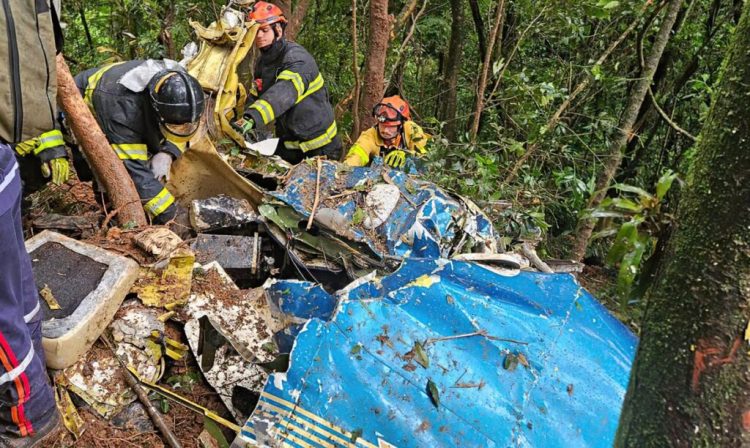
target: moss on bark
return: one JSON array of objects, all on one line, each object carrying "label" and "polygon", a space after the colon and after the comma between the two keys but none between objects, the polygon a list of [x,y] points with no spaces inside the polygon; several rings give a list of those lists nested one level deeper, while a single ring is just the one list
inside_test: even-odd
[{"label": "moss on bark", "polygon": [[677,215],[677,228],[673,235],[665,261],[649,294],[641,338],[617,435],[616,446],[658,447],[669,446],[748,446],[750,425],[750,358],[744,335],[750,319],[750,109],[747,105],[750,100],[750,2],[747,2],[727,55],[711,109],[699,140]]}]

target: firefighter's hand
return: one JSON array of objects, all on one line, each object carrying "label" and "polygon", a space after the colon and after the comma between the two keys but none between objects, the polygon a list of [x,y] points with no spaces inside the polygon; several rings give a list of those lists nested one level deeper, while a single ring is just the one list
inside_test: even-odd
[{"label": "firefighter's hand", "polygon": [[60,185],[68,181],[70,177],[70,171],[68,159],[63,157],[52,159],[47,162],[42,163],[41,170],[44,177],[52,177],[51,181],[56,185]]},{"label": "firefighter's hand", "polygon": [[172,156],[165,152],[159,152],[152,157],[149,162],[150,168],[155,178],[161,182],[165,182],[169,181],[170,176],[170,172],[172,161]]},{"label": "firefighter's hand", "polygon": [[406,153],[401,150],[395,150],[390,152],[385,156],[384,161],[385,164],[393,168],[400,168],[404,167],[406,159]]},{"label": "firefighter's hand", "polygon": [[252,119],[245,118],[241,118],[236,120],[231,123],[232,127],[245,138],[253,129],[255,124]]}]

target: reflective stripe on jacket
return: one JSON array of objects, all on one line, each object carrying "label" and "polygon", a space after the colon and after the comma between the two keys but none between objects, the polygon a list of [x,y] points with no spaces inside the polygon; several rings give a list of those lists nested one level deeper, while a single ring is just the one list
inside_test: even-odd
[{"label": "reflective stripe on jacket", "polygon": [[120,159],[127,160],[148,160],[148,155],[161,151],[167,152],[175,158],[180,157],[185,149],[185,145],[178,145],[167,140],[159,128],[159,119],[151,106],[148,91],[134,92],[119,83],[123,75],[142,64],[142,60],[133,60],[90,69],[78,74],[75,78],[75,82],[85,102],[91,110],[105,135]]},{"label": "reflective stripe on jacket", "polygon": [[275,123],[276,136],[283,140],[287,149],[299,149],[305,152],[320,148],[330,143],[337,133],[333,110],[328,98],[327,87],[314,59],[303,47],[295,43],[282,40],[273,44],[272,48],[261,54],[255,68],[256,83],[260,97],[248,107],[245,114],[260,124]]}]

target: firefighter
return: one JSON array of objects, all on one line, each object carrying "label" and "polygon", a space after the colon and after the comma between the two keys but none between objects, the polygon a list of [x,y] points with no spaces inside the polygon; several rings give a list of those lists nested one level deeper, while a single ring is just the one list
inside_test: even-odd
[{"label": "firefighter", "polygon": [[[76,85],[117,155],[123,162],[134,183],[145,210],[154,223],[161,224],[176,220],[178,233],[184,233],[187,223],[187,213],[178,207],[173,196],[164,185],[168,180],[172,162],[184,153],[190,139],[197,131],[204,108],[204,95],[199,82],[174,61],[133,60],[90,69],[78,74],[75,78]],[[89,167],[83,161],[79,152],[74,151],[74,161],[79,177],[86,178],[91,176]]]},{"label": "firefighter", "polygon": [[260,1],[253,5],[248,17],[260,25],[254,42],[260,53],[255,69],[254,86],[259,96],[245,111],[244,116],[232,124],[248,140],[253,130],[274,124],[276,135],[280,139],[275,154],[294,165],[305,158],[322,155],[334,160],[339,160],[342,148],[327,90],[314,58],[301,45],[285,40],[284,31],[287,22],[279,6]]},{"label": "firefighter", "polygon": [[4,0],[4,8],[0,8],[0,24],[4,25],[4,39],[0,45],[0,60],[7,62],[0,66],[0,95],[5,101],[0,107],[0,446],[21,447],[49,446],[47,442],[61,427],[53,393],[46,372],[41,330],[42,318],[40,303],[29,256],[25,249],[21,218],[21,186],[19,168],[11,145],[37,138],[55,128],[56,104],[56,81],[55,62],[56,38],[61,36],[59,25],[48,0],[32,1]]},{"label": "firefighter", "polygon": [[375,157],[382,157],[384,164],[397,169],[404,169],[409,158],[417,158],[423,156],[426,152],[426,147],[429,137],[411,118],[409,104],[398,95],[385,98],[373,108],[372,113],[376,120],[375,126],[363,132],[348,152],[344,163],[350,166],[368,166]]}]

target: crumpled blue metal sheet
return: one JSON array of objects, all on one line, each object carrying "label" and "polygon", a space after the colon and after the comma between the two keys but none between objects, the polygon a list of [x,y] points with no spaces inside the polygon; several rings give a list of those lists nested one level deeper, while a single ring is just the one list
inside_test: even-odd
[{"label": "crumpled blue metal sheet", "polygon": [[[367,244],[373,252],[380,255],[405,256],[433,258],[452,256],[455,252],[480,247],[493,251],[496,245],[496,234],[490,220],[478,209],[466,201],[453,197],[432,183],[412,177],[401,171],[382,167],[363,167],[351,168],[332,162],[325,161],[321,167],[320,196],[323,200],[329,196],[349,190],[361,190],[367,194],[367,187],[382,183],[390,183],[398,187],[401,194],[398,204],[385,223],[376,228],[375,233],[385,244],[379,244],[362,229],[355,226],[350,229],[356,241]],[[289,180],[283,189],[268,194],[292,207],[300,214],[307,217],[311,211],[317,179],[317,170],[305,162],[292,168]],[[357,209],[357,193],[337,199],[335,209],[350,223]],[[349,232],[339,232],[340,236],[346,237]]]},{"label": "crumpled blue metal sheet", "polygon": [[[288,372],[271,375],[256,409],[241,431],[241,439],[274,446],[282,441],[291,446],[342,446],[356,439],[356,446],[371,447],[513,446],[532,447],[607,447],[612,446],[637,339],[567,274],[522,273],[506,277],[473,262],[408,259],[397,272],[379,280],[362,278],[338,293],[339,305],[331,320],[311,319],[297,337]],[[416,341],[423,346],[428,364],[425,369],[414,355]],[[436,385],[438,397],[428,393],[428,380]],[[273,287],[287,288],[282,282]],[[513,369],[511,359],[519,360]]]}]

